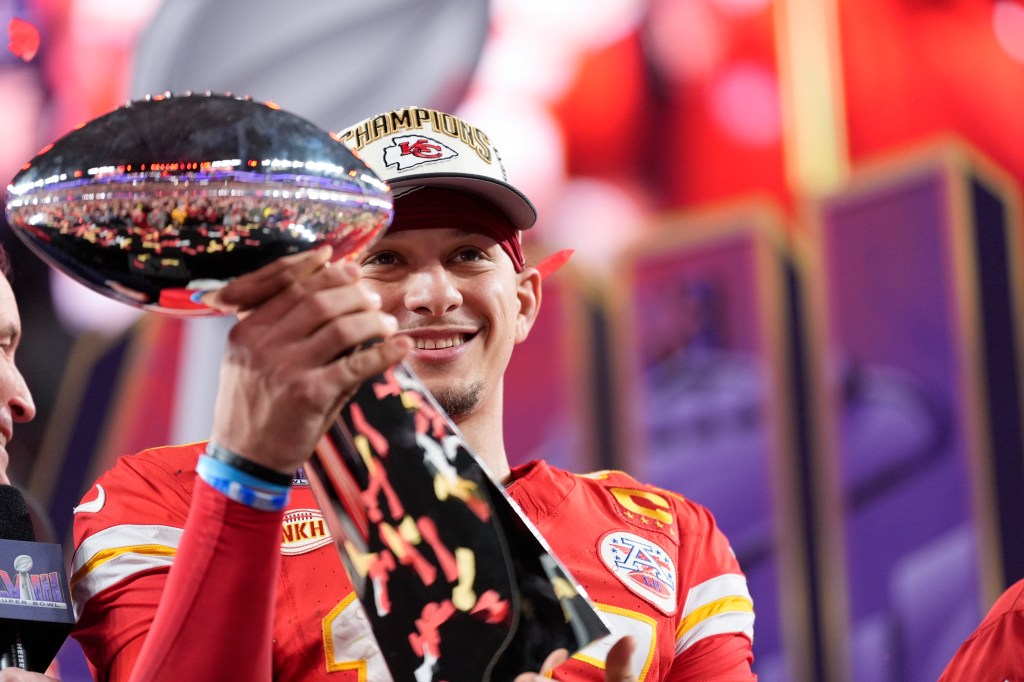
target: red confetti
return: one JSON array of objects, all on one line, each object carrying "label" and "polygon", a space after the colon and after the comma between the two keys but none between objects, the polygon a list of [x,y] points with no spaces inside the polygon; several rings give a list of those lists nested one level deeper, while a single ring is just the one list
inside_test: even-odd
[{"label": "red confetti", "polygon": [[37,54],[40,44],[40,35],[38,29],[32,24],[14,16],[9,23],[8,30],[10,41],[8,45],[9,51],[26,62],[31,61]]},{"label": "red confetti", "polygon": [[575,251],[571,249],[565,249],[554,253],[542,259],[536,266],[540,274],[542,279],[546,279],[553,274],[568,262]]}]

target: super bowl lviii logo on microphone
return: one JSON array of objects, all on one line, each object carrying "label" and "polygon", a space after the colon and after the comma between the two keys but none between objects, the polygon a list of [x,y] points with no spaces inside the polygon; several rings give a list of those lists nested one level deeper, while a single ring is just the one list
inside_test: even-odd
[{"label": "super bowl lviii logo on microphone", "polygon": [[64,609],[68,608],[65,592],[62,586],[62,577],[60,571],[32,572],[35,563],[29,554],[18,554],[12,562],[13,574],[4,568],[0,568],[0,604],[13,604],[32,607]]}]

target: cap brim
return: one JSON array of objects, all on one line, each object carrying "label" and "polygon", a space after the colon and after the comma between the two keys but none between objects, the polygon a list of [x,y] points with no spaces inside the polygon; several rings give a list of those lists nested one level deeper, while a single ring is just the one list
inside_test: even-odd
[{"label": "cap brim", "polygon": [[527,197],[511,186],[483,176],[467,174],[442,173],[444,174],[427,174],[405,175],[393,181],[386,181],[394,189],[412,186],[429,186],[444,187],[462,190],[479,195],[492,202],[505,214],[516,229],[525,230],[533,226],[537,218],[536,209]]}]

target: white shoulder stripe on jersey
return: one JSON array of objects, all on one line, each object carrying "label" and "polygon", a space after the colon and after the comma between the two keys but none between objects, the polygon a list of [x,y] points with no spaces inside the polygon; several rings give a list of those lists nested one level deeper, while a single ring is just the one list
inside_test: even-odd
[{"label": "white shoulder stripe on jersey", "polygon": [[177,549],[183,530],[178,527],[164,525],[140,524],[124,524],[111,527],[90,535],[77,547],[73,558],[72,573],[77,574],[100,554],[112,550],[140,545],[162,545]]},{"label": "white shoulder stripe on jersey", "polygon": [[177,527],[154,525],[120,525],[106,529],[87,538],[76,549],[72,564],[71,590],[77,618],[86,602],[98,593],[139,572],[160,567],[169,567],[177,550],[183,530]]},{"label": "white shoulder stripe on jersey", "polygon": [[739,597],[751,600],[745,577],[740,574],[723,574],[710,579],[693,587],[688,591],[683,612],[684,619],[693,612],[721,599],[729,597]]},{"label": "white shoulder stripe on jersey", "polygon": [[753,627],[754,619],[753,604],[745,578],[740,574],[723,574],[691,588],[688,592],[682,618],[676,632],[676,652],[680,653],[702,639],[718,634],[731,633],[743,634],[753,642]]},{"label": "white shoulder stripe on jersey", "polygon": [[702,620],[689,629],[677,636],[675,648],[677,655],[704,639],[715,635],[733,633],[744,635],[753,642],[753,627],[755,618],[752,610],[750,611],[727,611],[718,613]]}]

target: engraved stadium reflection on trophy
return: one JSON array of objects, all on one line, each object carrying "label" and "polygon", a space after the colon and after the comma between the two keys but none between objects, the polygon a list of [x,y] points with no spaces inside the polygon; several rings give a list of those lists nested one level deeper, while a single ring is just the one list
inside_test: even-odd
[{"label": "engraved stadium reflection on trophy", "polygon": [[272,104],[224,95],[182,96],[164,95],[130,103],[67,135],[42,151],[15,176],[7,190],[7,215],[12,228],[44,260],[97,291],[137,307],[184,315],[212,314],[195,295],[283,256],[330,243],[337,259],[355,257],[389,225],[393,211],[389,189],[348,148],[311,123]]}]

